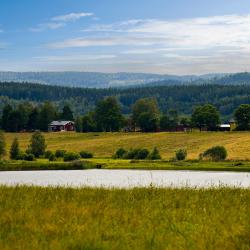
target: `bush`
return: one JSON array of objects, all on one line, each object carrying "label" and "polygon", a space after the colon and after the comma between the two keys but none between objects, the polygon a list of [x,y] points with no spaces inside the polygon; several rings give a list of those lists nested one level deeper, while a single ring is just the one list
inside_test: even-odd
[{"label": "bush", "polygon": [[180,149],[176,151],[176,158],[178,161],[182,161],[186,159],[187,155],[187,151],[184,149]]},{"label": "bush", "polygon": [[35,160],[35,156],[32,154],[24,154],[23,157],[24,160],[27,161],[34,161]]},{"label": "bush", "polygon": [[67,162],[71,161],[78,160],[80,159],[80,155],[77,153],[72,152],[68,152],[66,153],[65,153],[64,157],[64,161]]},{"label": "bush", "polygon": [[20,151],[18,156],[17,159],[18,160],[24,160],[25,156],[26,155],[28,155],[22,151]]},{"label": "bush", "polygon": [[211,159],[212,161],[216,161],[225,160],[227,157],[227,149],[226,151],[225,147],[221,146],[217,146],[213,147],[205,151],[202,156],[205,158]]},{"label": "bush", "polygon": [[158,149],[155,147],[151,153],[149,154],[148,159],[151,160],[160,160],[161,158],[161,156]]},{"label": "bush", "polygon": [[81,158],[86,159],[93,158],[93,154],[89,152],[83,151],[81,151],[80,154]]},{"label": "bush", "polygon": [[63,158],[66,153],[66,150],[56,150],[55,155],[57,158]]},{"label": "bush", "polygon": [[55,161],[56,159],[55,154],[51,153],[48,159],[50,160],[48,161]]},{"label": "bush", "polygon": [[147,158],[149,154],[149,151],[146,149],[141,149],[137,148],[139,149],[131,149],[126,153],[124,154],[123,158],[126,159],[133,159],[142,160]]},{"label": "bush", "polygon": [[119,148],[116,152],[113,157],[115,159],[123,159],[127,153],[127,151],[125,149],[121,148]]},{"label": "bush", "polygon": [[53,152],[49,150],[47,152],[46,150],[44,157],[47,159],[49,159],[52,154],[53,156]]},{"label": "bush", "polygon": [[139,149],[136,154],[134,158],[135,159],[142,160],[147,158],[150,152],[146,149]]}]

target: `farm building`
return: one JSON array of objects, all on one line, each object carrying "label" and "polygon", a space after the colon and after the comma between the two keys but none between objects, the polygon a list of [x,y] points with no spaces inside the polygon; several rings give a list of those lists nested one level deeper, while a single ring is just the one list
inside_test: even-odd
[{"label": "farm building", "polygon": [[54,121],[50,123],[48,127],[48,131],[51,132],[69,131],[74,131],[75,129],[74,122],[70,121]]}]

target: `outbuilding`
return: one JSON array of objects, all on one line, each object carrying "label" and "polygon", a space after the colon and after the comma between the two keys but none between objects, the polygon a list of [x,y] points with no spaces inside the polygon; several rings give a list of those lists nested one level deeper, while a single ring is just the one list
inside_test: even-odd
[{"label": "outbuilding", "polygon": [[75,131],[75,125],[73,121],[53,121],[49,124],[48,129],[49,132],[53,132],[70,131]]}]

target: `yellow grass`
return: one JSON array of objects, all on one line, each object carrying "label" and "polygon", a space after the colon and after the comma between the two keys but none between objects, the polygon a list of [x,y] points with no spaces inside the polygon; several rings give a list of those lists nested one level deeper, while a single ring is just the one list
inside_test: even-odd
[{"label": "yellow grass", "polygon": [[[182,148],[188,149],[188,159],[197,159],[200,153],[213,146],[220,145],[225,146],[228,151],[228,158],[234,160],[246,160],[250,158],[250,132],[194,132],[192,133],[122,133],[52,133],[44,133],[48,147],[48,149],[54,151],[58,149],[64,149],[68,151],[74,151],[78,152],[82,150],[86,150],[94,153],[95,157],[110,157],[119,147],[123,147],[126,149],[138,147],[144,147],[151,150],[155,146],[159,149],[161,154],[164,159],[168,159],[174,156],[176,150]],[[7,148],[8,152],[13,139],[16,135],[18,137],[22,150],[25,150],[28,146],[31,135],[30,133],[6,133]]]}]

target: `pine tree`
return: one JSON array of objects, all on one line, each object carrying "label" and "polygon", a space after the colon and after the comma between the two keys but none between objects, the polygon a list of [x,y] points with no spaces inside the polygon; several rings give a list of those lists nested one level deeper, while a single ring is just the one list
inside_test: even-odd
[{"label": "pine tree", "polygon": [[2,159],[2,158],[6,153],[6,144],[4,136],[4,134],[1,130],[0,133],[0,159]]},{"label": "pine tree", "polygon": [[72,110],[71,109],[69,105],[65,105],[63,108],[63,111],[61,115],[61,119],[68,121],[72,121],[74,119]]},{"label": "pine tree", "polygon": [[19,142],[18,141],[17,137],[15,137],[12,143],[10,151],[10,158],[14,160],[17,160],[20,154]]},{"label": "pine tree", "polygon": [[31,151],[31,153],[36,157],[40,157],[38,156],[44,155],[46,147],[45,139],[41,132],[38,131],[33,134],[31,139],[31,143],[29,147]]}]

